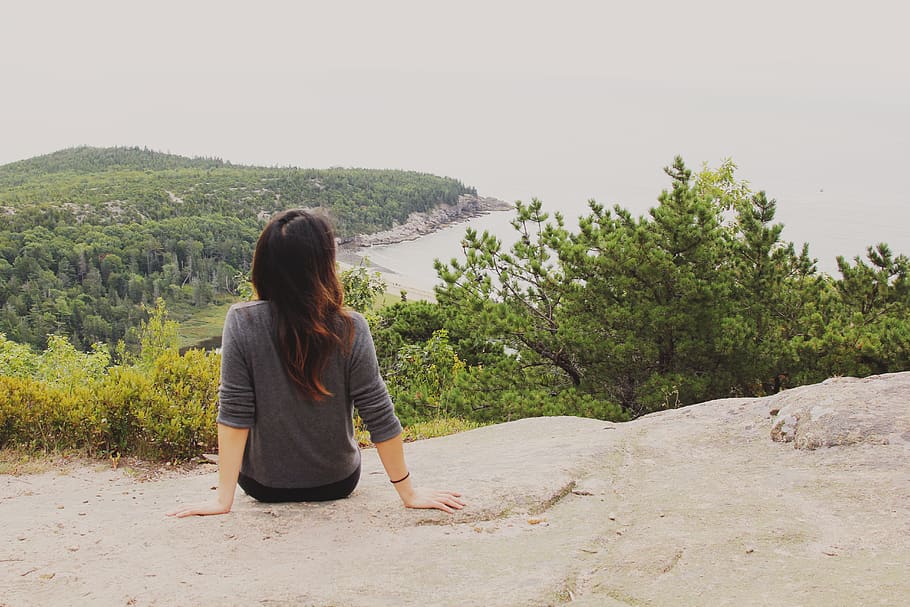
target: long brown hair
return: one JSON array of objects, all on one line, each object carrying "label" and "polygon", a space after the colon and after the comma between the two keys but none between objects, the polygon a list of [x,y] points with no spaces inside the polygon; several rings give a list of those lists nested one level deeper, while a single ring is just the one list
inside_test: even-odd
[{"label": "long brown hair", "polygon": [[317,400],[332,395],[322,382],[321,377],[331,354],[339,348],[347,351],[353,338],[353,321],[343,307],[343,290],[336,271],[334,234],[327,220],[306,211],[296,209],[282,212],[273,217],[259,237],[254,255],[251,278],[259,299],[270,301],[273,310],[275,337],[287,372],[305,397]]}]

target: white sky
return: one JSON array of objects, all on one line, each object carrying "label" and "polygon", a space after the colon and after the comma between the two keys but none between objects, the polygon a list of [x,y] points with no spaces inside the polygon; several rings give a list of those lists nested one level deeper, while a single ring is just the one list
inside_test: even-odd
[{"label": "white sky", "polygon": [[354,2],[114,1],[44,2],[7,2],[0,14],[0,164],[76,145],[137,145],[187,155],[214,155],[236,163],[314,167],[343,166],[414,169],[457,177],[486,194],[510,200],[538,196],[551,205],[576,207],[592,195],[604,203],[650,203],[666,182],[659,170],[680,152],[693,167],[732,155],[743,176],[775,196],[794,197],[825,189],[851,201],[870,194],[890,205],[909,202],[902,183],[910,160],[910,12],[900,1],[675,1],[605,2],[388,1]]}]

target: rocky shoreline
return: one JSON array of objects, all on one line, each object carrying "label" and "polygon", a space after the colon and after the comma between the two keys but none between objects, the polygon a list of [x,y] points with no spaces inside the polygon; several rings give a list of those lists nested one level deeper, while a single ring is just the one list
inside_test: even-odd
[{"label": "rocky shoreline", "polygon": [[456,223],[491,212],[513,209],[513,205],[495,198],[463,194],[455,205],[440,205],[428,212],[417,212],[410,214],[405,223],[384,231],[371,234],[362,234],[339,243],[341,247],[348,249],[394,244],[416,239]]}]

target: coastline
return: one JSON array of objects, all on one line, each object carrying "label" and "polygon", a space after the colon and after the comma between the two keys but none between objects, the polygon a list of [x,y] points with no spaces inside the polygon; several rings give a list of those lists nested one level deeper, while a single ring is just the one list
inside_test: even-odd
[{"label": "coastline", "polygon": [[461,195],[455,205],[440,205],[428,212],[415,212],[410,214],[404,223],[387,230],[370,234],[360,234],[339,244],[339,249],[355,250],[361,248],[382,245],[389,245],[414,240],[457,223],[495,211],[509,210],[513,208],[512,204],[490,197],[480,197],[472,195]]}]

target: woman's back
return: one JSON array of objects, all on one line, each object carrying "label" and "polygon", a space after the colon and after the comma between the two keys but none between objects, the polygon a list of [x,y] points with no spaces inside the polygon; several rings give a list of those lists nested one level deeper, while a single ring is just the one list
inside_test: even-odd
[{"label": "woman's back", "polygon": [[280,488],[320,486],[349,476],[360,465],[360,453],[354,438],[352,415],[354,405],[369,429],[373,442],[380,442],[398,435],[401,429],[379,372],[372,340],[365,318],[354,312],[349,312],[353,321],[354,333],[350,351],[346,356],[339,347],[328,358],[321,377],[323,385],[332,394],[319,400],[306,398],[289,376],[276,345],[272,307],[266,300],[234,304],[226,317],[222,347],[222,382],[219,392],[220,405],[218,422],[233,427],[251,429],[243,461],[243,474],[266,486]]}]

